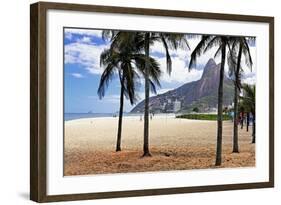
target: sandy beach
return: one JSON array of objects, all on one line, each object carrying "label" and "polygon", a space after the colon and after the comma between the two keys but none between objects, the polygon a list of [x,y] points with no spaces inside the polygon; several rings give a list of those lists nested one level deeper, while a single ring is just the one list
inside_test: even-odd
[{"label": "sandy beach", "polygon": [[[150,149],[152,157],[142,158],[143,134],[143,121],[140,121],[140,117],[124,117],[122,135],[121,152],[115,152],[116,139],[118,118],[109,117],[105,118],[78,119],[65,122],[65,134],[64,175],[75,175],[98,174],[132,172],[155,171],[180,170],[193,169],[214,168],[216,144],[216,121],[202,121],[196,120],[178,119],[171,116],[155,116],[150,122]],[[232,134],[233,124],[229,121],[224,121],[223,130],[223,157],[222,167],[246,167],[255,166],[255,144],[251,144],[251,126],[247,133],[245,127],[242,131],[239,127],[239,143],[240,153],[232,153]]]}]

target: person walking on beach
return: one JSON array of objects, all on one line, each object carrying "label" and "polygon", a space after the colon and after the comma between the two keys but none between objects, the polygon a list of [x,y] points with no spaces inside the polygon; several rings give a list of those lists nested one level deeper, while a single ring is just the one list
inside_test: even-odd
[{"label": "person walking on beach", "polygon": [[248,111],[246,114],[246,130],[248,133],[249,130],[250,118],[250,114]]},{"label": "person walking on beach", "polygon": [[243,129],[244,117],[244,113],[242,112],[240,112],[240,121],[241,129]]},{"label": "person walking on beach", "polygon": [[[230,115],[232,122],[234,121],[234,112],[232,111],[231,110]],[[236,119],[235,118],[235,120],[236,120]]]}]

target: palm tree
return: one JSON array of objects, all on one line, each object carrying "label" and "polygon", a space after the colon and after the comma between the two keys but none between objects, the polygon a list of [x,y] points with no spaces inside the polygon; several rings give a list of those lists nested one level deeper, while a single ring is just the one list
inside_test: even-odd
[{"label": "palm tree", "polygon": [[[124,95],[129,99],[131,104],[134,104],[136,101],[136,85],[138,84],[139,76],[137,69],[143,74],[146,60],[143,54],[140,54],[138,49],[135,45],[135,37],[133,33],[127,32],[117,32],[111,31],[112,36],[111,39],[111,44],[109,49],[103,51],[100,57],[100,62],[101,66],[105,66],[100,82],[98,90],[98,93],[101,99],[104,96],[106,88],[114,76],[114,74],[118,73],[120,83],[121,87],[120,96],[120,102],[119,115],[117,136],[116,151],[121,151],[121,143],[122,125],[123,113],[124,99]],[[149,82],[151,84],[153,92],[156,92],[155,84],[160,85],[159,78],[161,74],[160,68],[158,63],[154,59],[150,58],[149,60],[149,64],[152,68],[150,73],[150,77]],[[103,36],[107,35],[107,32],[103,32]]]},{"label": "palm tree", "polygon": [[221,157],[222,153],[222,127],[223,95],[223,91],[224,71],[227,46],[229,49],[229,45],[230,39],[228,36],[219,36],[207,35],[203,35],[200,41],[191,54],[191,57],[189,65],[189,69],[193,68],[196,63],[196,59],[203,54],[209,50],[214,47],[217,47],[217,52],[216,50],[215,57],[217,57],[220,53],[221,55],[220,74],[219,78],[220,78],[219,82],[218,93],[218,105],[217,110],[218,108],[217,123],[217,139],[216,160],[215,165],[220,167],[222,161]]},{"label": "palm tree", "polygon": [[234,154],[239,152],[238,137],[238,120],[237,122],[238,114],[238,97],[241,91],[241,76],[243,72],[243,70],[241,66],[241,62],[242,56],[243,55],[247,66],[251,68],[252,70],[252,64],[253,64],[248,43],[249,40],[253,40],[246,37],[233,37],[232,47],[230,51],[229,52],[228,65],[229,63],[229,75],[234,77],[234,81],[233,79],[234,85],[234,116],[233,137],[233,150]]},{"label": "palm tree", "polygon": [[161,42],[164,47],[166,55],[166,59],[167,71],[170,75],[172,68],[172,61],[169,52],[169,48],[176,49],[179,47],[185,47],[189,48],[185,35],[181,34],[160,33],[148,32],[142,32],[143,36],[143,41],[139,44],[144,46],[144,51],[146,59],[144,74],[145,82],[145,98],[144,119],[144,134],[143,157],[147,156],[151,156],[149,149],[149,98],[150,94],[149,91],[150,90],[149,86],[150,86],[148,78],[151,68],[148,59],[149,61],[150,55],[150,45],[152,45],[156,42]]},{"label": "palm tree", "polygon": [[251,112],[253,117],[252,137],[252,143],[255,143],[256,139],[255,132],[256,123],[255,108],[255,85],[251,86],[251,85],[246,84],[242,86],[243,91],[243,95],[244,96],[240,97],[242,101],[242,105],[246,111]]},{"label": "palm tree", "polygon": [[111,51],[112,50],[105,50],[101,55],[100,59],[101,63],[100,62],[101,66],[105,66],[105,68],[101,76],[98,92],[100,98],[104,97],[105,93],[105,89],[107,88],[109,83],[112,79],[115,73],[118,73],[119,78],[121,87],[120,96],[120,101],[119,116],[118,125],[117,138],[116,151],[121,151],[121,142],[122,122],[123,112],[124,98],[125,92],[128,97],[130,101],[131,104],[134,104],[136,98],[135,95],[135,88],[134,90],[135,84],[134,79],[138,77],[136,72],[132,69],[131,65],[127,64],[120,65],[121,63],[122,58],[120,53]]}]

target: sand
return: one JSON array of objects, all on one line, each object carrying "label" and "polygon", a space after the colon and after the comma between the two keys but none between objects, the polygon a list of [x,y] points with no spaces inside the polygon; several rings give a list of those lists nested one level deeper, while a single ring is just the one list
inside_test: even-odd
[{"label": "sand", "polygon": [[[64,175],[75,175],[98,174],[152,171],[183,170],[190,169],[219,168],[214,166],[216,146],[216,121],[205,121],[181,119],[177,119],[173,117],[158,116],[153,118],[150,122],[150,150],[153,157],[148,157],[142,158],[143,134],[143,121],[140,121],[140,117],[124,117],[123,122],[122,141],[121,146],[123,151],[115,153],[116,138],[118,118],[104,118],[82,119],[65,122],[65,129]],[[248,167],[255,166],[255,144],[251,144],[251,126],[248,132],[239,128],[239,148],[240,153],[232,153],[232,134],[233,124],[229,121],[224,121],[223,126],[223,144],[222,167]]]}]

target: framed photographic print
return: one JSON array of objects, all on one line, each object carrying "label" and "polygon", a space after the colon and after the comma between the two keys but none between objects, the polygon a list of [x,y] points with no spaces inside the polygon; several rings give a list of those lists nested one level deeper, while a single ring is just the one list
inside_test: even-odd
[{"label": "framed photographic print", "polygon": [[40,2],[31,5],[30,32],[30,60],[31,64],[30,109],[31,130],[30,139],[30,198],[36,202],[43,202],[184,193],[274,187],[274,18],[270,17],[148,9]]}]

